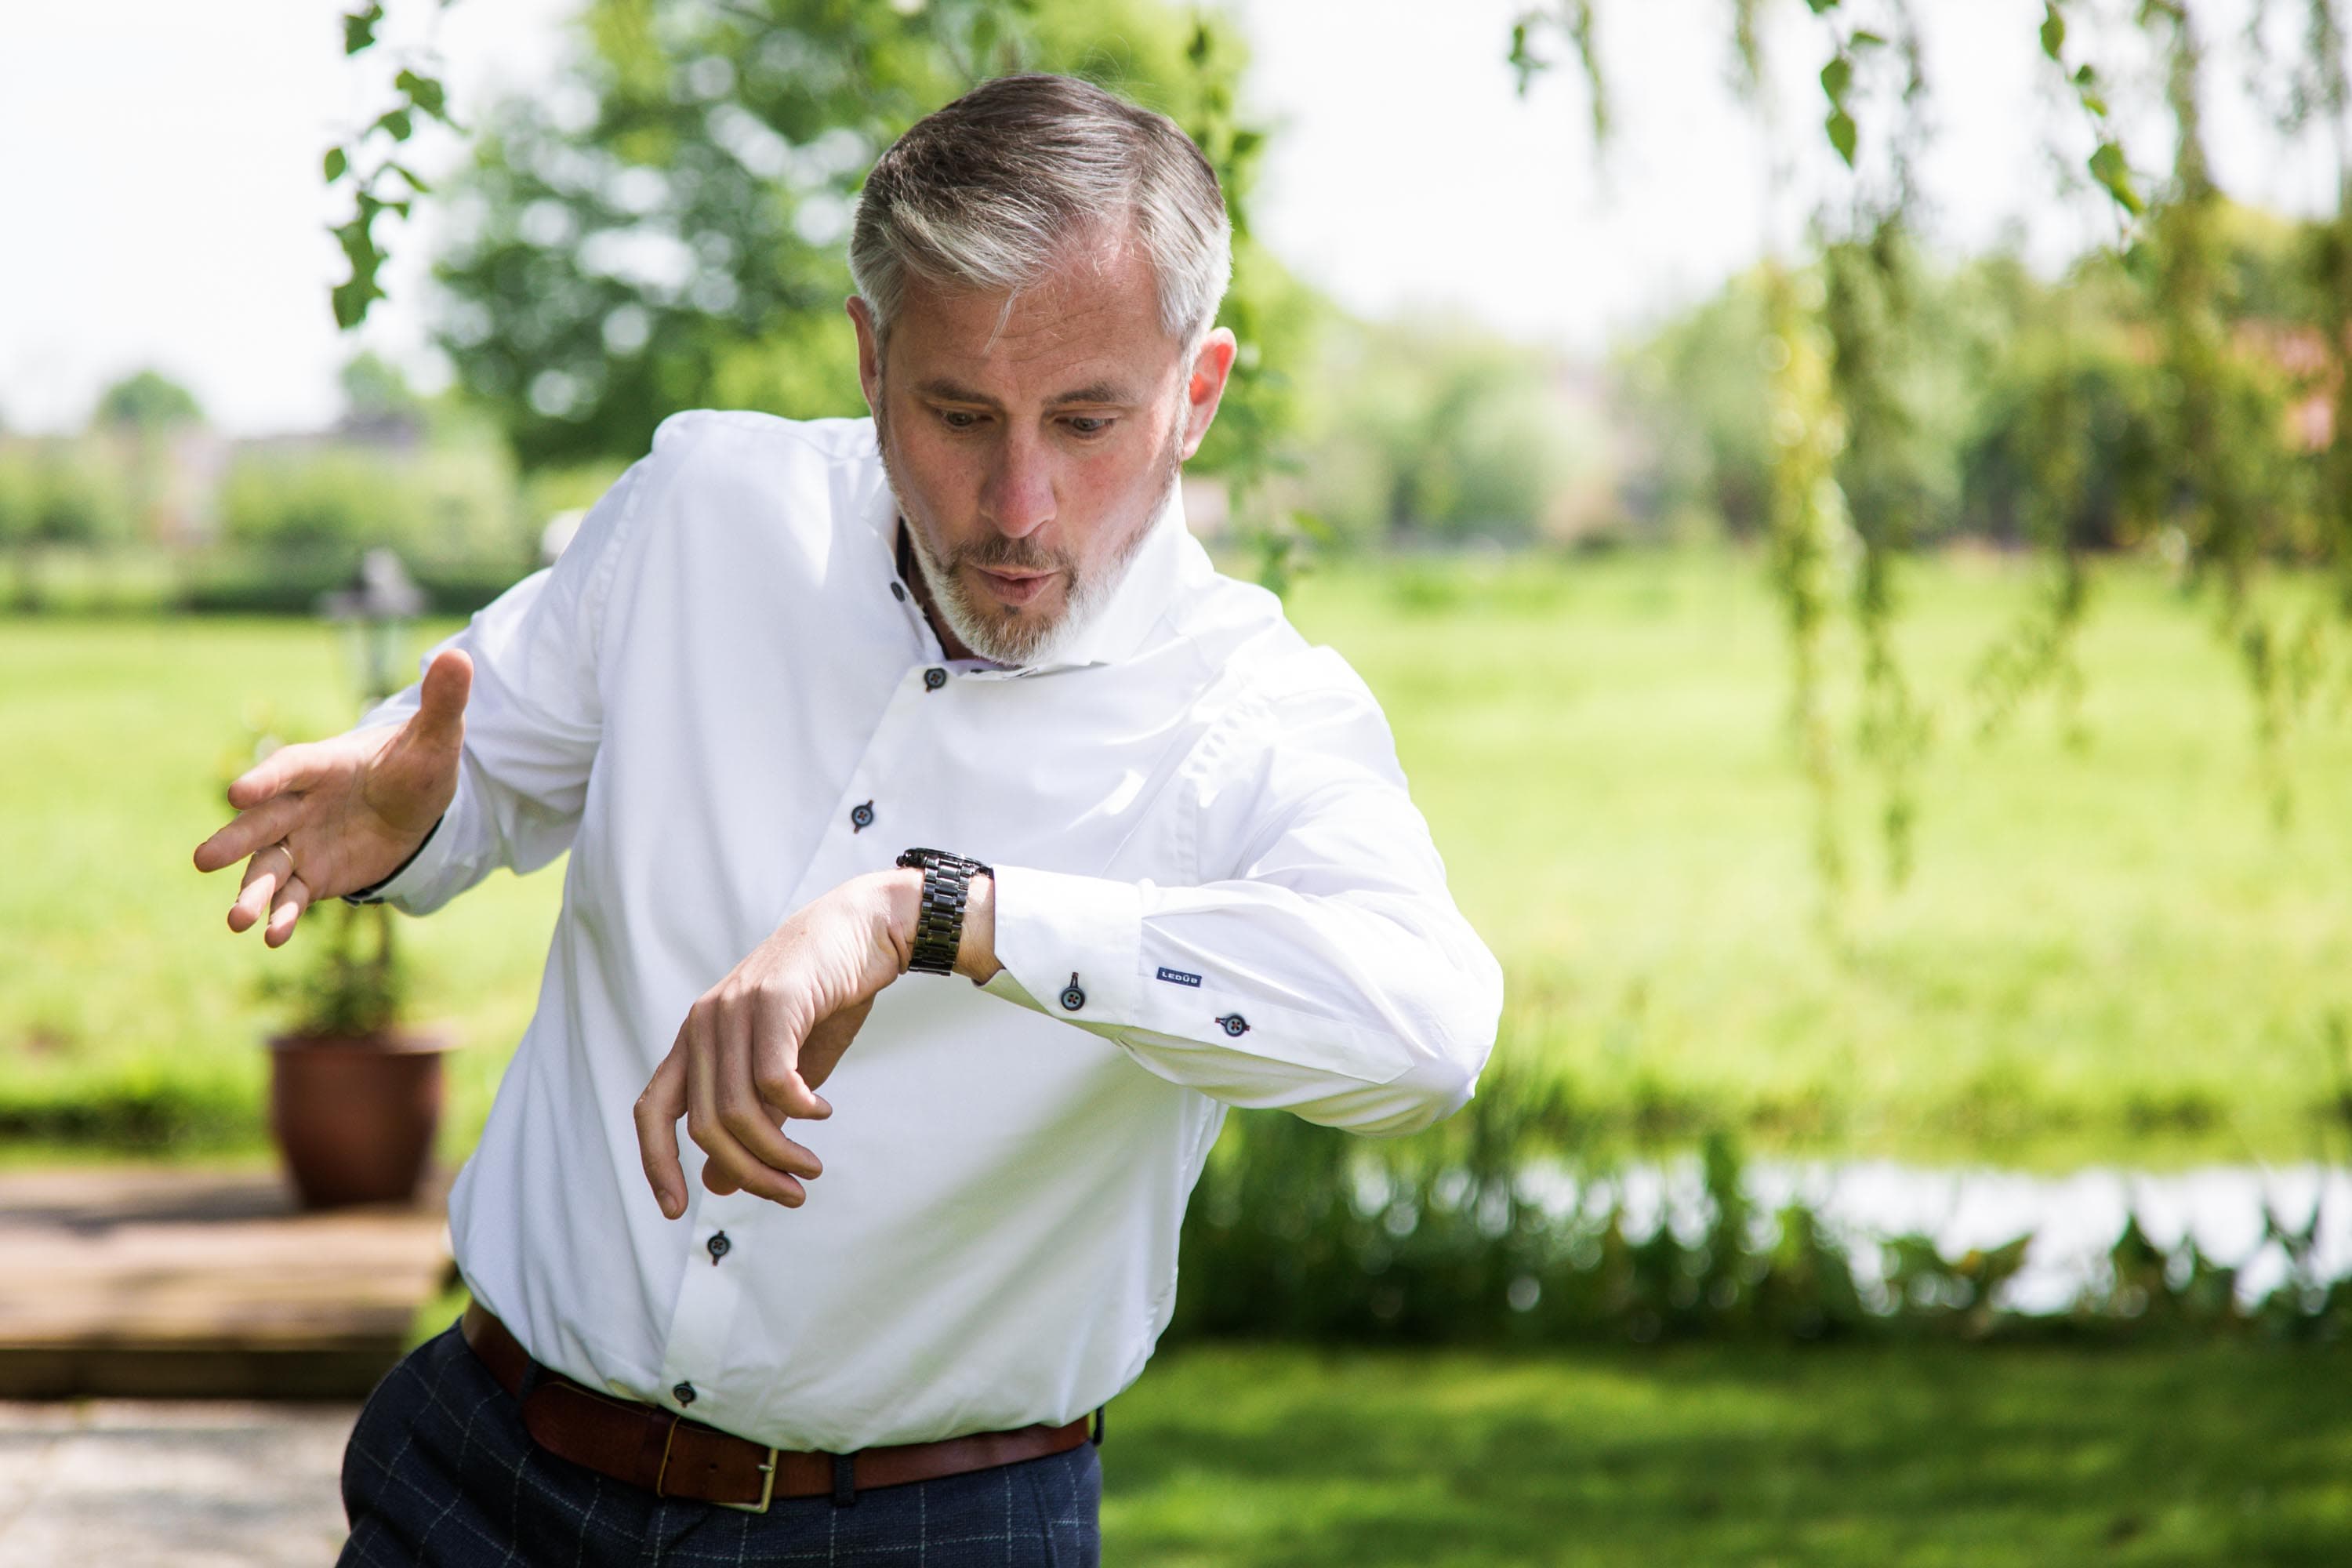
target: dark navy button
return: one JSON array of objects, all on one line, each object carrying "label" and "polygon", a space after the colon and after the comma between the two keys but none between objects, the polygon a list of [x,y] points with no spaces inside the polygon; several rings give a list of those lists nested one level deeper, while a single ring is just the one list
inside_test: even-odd
[{"label": "dark navy button", "polygon": [[870,800],[854,807],[851,814],[854,832],[862,830],[866,827],[871,826],[875,818],[872,801]]},{"label": "dark navy button", "polygon": [[933,667],[925,671],[924,681],[927,689],[937,690],[946,684],[949,673],[942,668]]},{"label": "dark navy button", "polygon": [[1067,1010],[1075,1012],[1082,1008],[1086,1000],[1086,994],[1077,983],[1077,974],[1074,972],[1069,984],[1060,993],[1059,999],[1062,1005]]},{"label": "dark navy button", "polygon": [[1246,1032],[1250,1026],[1243,1016],[1236,1012],[1222,1016],[1216,1020],[1229,1036],[1237,1037]]},{"label": "dark navy button", "polygon": [[697,1392],[690,1382],[682,1382],[673,1387],[672,1393],[677,1402],[683,1405],[689,1405],[697,1399]]},{"label": "dark navy button", "polygon": [[890,587],[895,598],[903,603],[907,598],[907,592],[902,583],[892,581]]},{"label": "dark navy button", "polygon": [[720,1231],[710,1237],[706,1245],[715,1265],[731,1248],[731,1243],[724,1232]]}]

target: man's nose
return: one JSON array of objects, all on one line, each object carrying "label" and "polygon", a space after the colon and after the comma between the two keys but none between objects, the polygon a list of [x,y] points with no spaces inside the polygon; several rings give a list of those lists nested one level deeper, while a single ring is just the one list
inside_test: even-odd
[{"label": "man's nose", "polygon": [[1055,511],[1051,454],[1034,434],[1014,433],[1000,445],[984,483],[980,500],[983,515],[1001,533],[1013,538],[1027,537],[1054,518]]}]

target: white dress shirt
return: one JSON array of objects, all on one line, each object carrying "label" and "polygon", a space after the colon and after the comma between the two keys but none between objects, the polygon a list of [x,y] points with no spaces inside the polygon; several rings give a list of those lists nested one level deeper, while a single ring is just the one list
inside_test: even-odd
[{"label": "white dress shirt", "polygon": [[[1229,1105],[1276,1108],[1366,1134],[1414,1131],[1464,1104],[1493,1044],[1502,999],[1499,966],[1457,910],[1374,696],[1339,656],[1298,636],[1271,593],[1217,574],[1171,500],[1099,616],[1048,662],[1019,667],[947,658],[895,563],[897,515],[869,422],[703,412],[670,418],[552,565],[522,579],[428,653],[463,647],[475,663],[457,796],[424,849],[376,896],[424,915],[502,866],[522,874],[572,850],[539,1002],[449,1205],[456,1258],[466,1283],[541,1362],[577,1379],[778,1447],[838,1451],[1077,1418],[1134,1381],[1171,1317],[1181,1214]],[[908,974],[887,988],[824,1090],[835,1114],[789,1129],[824,1162],[800,1209],[700,1187],[700,1151],[681,1136],[689,1209],[666,1221],[645,1178],[631,1108],[695,1002],[801,906],[921,844],[995,867],[995,978]],[[415,683],[364,714],[360,727],[402,721],[418,706]]]}]

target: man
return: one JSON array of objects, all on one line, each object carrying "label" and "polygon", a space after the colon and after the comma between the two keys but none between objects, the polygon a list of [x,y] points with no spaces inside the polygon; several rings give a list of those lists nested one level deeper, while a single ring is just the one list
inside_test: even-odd
[{"label": "man", "polygon": [[1027,75],[989,82],[912,128],[872,170],[854,226],[852,317],[870,422],[701,412],[669,419],[551,566],[527,577],[425,656],[422,678],[337,738],[278,751],[231,786],[240,815],[196,852],[204,870],[251,857],[228,924],[282,944],[311,900],[339,895],[425,914],[501,865],[524,873],[572,850],[540,1004],[450,1201],[451,1238],[475,1307],[385,1378],[357,1422],[343,1471],[352,1562],[724,1560],[1095,1562],[1100,1475],[1087,1417],[1139,1374],[1171,1312],[1182,1209],[1228,1105],[1274,1107],[1370,1134],[1413,1131],[1465,1103],[1493,1042],[1502,989],[1496,963],[1456,910],[1375,700],[1341,658],[1297,636],[1269,593],[1218,575],[1181,524],[1176,480],[1212,423],[1236,345],[1213,321],[1229,272],[1229,226],[1213,172],[1174,124],[1073,79]]}]

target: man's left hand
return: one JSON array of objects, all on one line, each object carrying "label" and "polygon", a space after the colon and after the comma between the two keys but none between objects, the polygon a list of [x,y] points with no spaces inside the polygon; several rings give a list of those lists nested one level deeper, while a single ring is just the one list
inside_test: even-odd
[{"label": "man's left hand", "polygon": [[[637,1103],[637,1149],[662,1214],[672,1220],[687,1211],[687,1173],[677,1162],[677,1118],[703,1153],[703,1186],[713,1192],[752,1192],[794,1209],[810,1198],[805,1183],[824,1168],[814,1153],[782,1134],[787,1119],[823,1122],[834,1110],[817,1092],[856,1036],[881,989],[903,973],[915,953],[915,921],[922,909],[922,871],[890,869],[852,879],[796,912],[695,1003]],[[994,877],[974,877],[964,907],[964,939],[955,953],[955,972],[978,986],[997,973],[997,889]]]},{"label": "man's left hand", "polygon": [[914,900],[919,896],[919,873],[898,870],[855,878],[798,910],[690,1008],[669,1052],[636,1101],[635,1115],[645,1172],[666,1217],[677,1218],[687,1207],[687,1189],[677,1141],[677,1121],[684,1116],[691,1140],[706,1153],[702,1184],[715,1194],[744,1190],[795,1208],[806,1200],[804,1185],[823,1169],[815,1154],[781,1130],[788,1119],[823,1120],[832,1109],[816,1092],[846,1051],[880,990],[905,973],[911,957]]}]

